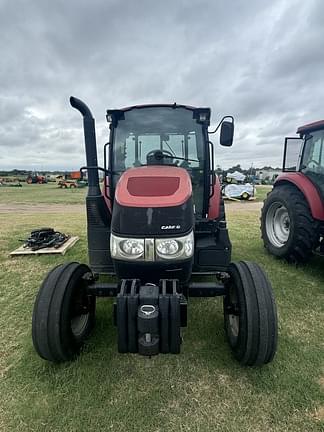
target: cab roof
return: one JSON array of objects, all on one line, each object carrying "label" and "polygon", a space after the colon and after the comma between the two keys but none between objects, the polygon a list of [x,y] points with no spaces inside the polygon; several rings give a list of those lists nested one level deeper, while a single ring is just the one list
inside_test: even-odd
[{"label": "cab roof", "polygon": [[190,106],[191,105],[178,104],[175,102],[172,104],[144,104],[134,105],[118,109],[111,109],[107,110],[107,112],[112,111],[128,111],[133,109],[144,108],[161,107],[180,108],[184,108],[192,110],[199,109],[198,107]]},{"label": "cab roof", "polygon": [[324,129],[324,120],[320,120],[320,121],[313,122],[302,126],[297,129],[297,133],[301,135],[305,135],[308,132],[317,130]]},{"label": "cab roof", "polygon": [[200,121],[208,126],[210,123],[211,109],[207,107],[194,107],[189,105],[177,104],[176,102],[172,104],[149,104],[135,105],[122,108],[118,109],[108,109],[106,116],[108,122],[109,122],[108,118],[111,117],[117,121],[124,118],[125,112],[129,111],[133,109],[154,108],[174,108],[172,109],[183,108],[189,110],[193,112],[193,118],[199,119],[200,115],[204,115],[204,120]]}]

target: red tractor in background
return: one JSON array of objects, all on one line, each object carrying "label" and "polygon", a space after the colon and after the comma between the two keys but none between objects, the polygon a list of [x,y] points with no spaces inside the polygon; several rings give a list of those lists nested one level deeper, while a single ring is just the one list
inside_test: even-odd
[{"label": "red tractor in background", "polygon": [[283,168],[283,173],[277,178],[273,188],[264,203],[261,218],[261,229],[263,241],[266,248],[271,254],[295,263],[307,261],[313,253],[324,254],[323,236],[324,230],[324,120],[298,127],[297,132],[301,137],[285,137]]},{"label": "red tractor in background", "polygon": [[29,184],[43,184],[47,183],[47,180],[45,176],[37,174],[38,173],[32,173],[26,178],[26,182]]}]

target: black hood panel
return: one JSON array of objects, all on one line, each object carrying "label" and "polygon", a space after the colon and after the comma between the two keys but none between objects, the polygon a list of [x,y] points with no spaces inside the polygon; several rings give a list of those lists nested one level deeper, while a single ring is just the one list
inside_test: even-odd
[{"label": "black hood panel", "polygon": [[112,221],[112,232],[117,235],[123,236],[140,237],[172,237],[184,235],[193,229],[194,225],[194,218],[192,197],[181,206],[167,207],[146,208],[140,207],[130,207],[122,206],[115,201],[113,208]]}]

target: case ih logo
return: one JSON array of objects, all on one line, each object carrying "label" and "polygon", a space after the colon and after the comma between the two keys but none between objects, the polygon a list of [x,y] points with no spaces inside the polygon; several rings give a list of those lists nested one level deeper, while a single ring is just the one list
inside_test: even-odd
[{"label": "case ih logo", "polygon": [[182,227],[179,225],[162,225],[161,228],[161,230],[170,230],[179,229]]}]

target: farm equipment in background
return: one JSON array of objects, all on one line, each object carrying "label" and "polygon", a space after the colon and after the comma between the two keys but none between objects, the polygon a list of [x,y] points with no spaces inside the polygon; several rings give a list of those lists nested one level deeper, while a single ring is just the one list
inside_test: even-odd
[{"label": "farm equipment in background", "polygon": [[26,179],[26,182],[29,184],[43,184],[47,183],[47,180],[45,176],[44,175],[40,175],[36,173],[32,173],[34,174],[30,174]]},{"label": "farm equipment in background", "polygon": [[19,180],[17,181],[7,181],[7,179],[4,179],[0,178],[0,187],[22,187],[22,185]]},{"label": "farm equipment in background", "polygon": [[[247,365],[260,365],[270,362],[275,355],[277,340],[277,315],[271,285],[264,271],[255,263],[244,261],[231,263],[231,250],[220,183],[214,169],[214,147],[208,136],[220,129],[220,145],[232,146],[235,120],[230,116],[224,117],[214,131],[209,132],[210,109],[174,104],[135,106],[107,111],[110,133],[109,143],[104,146],[104,167],[98,167],[95,126],[91,111],[82,100],[71,97],[69,103],[83,115],[87,167],[89,186],[86,200],[89,265],[72,262],[59,265],[49,272],[38,292],[33,311],[32,335],[35,349],[42,358],[55,362],[69,361],[78,354],[84,341],[94,326],[97,297],[114,297],[114,321],[117,328],[117,346],[120,353],[137,353],[148,356],[160,353],[180,354],[181,340],[181,327],[187,326],[187,307],[189,298],[223,296],[224,326],[229,344],[238,362]],[[102,192],[99,185],[99,171],[104,173],[105,179]],[[115,276],[115,281],[107,282],[107,276]]]},{"label": "farm equipment in background", "polygon": [[84,177],[82,172],[80,171],[73,171],[63,176],[63,175],[57,177],[57,181],[58,187],[66,189],[67,188],[73,189],[74,188],[82,188],[88,186],[88,182]]},{"label": "farm equipment in background", "polygon": [[307,261],[314,252],[323,255],[324,251],[323,235],[324,231],[324,120],[298,127],[297,132],[301,137],[286,137],[284,146],[283,173],[277,177],[273,188],[265,200],[261,217],[261,231],[264,245],[271,254],[295,263]]},{"label": "farm equipment in background", "polygon": [[227,173],[222,179],[222,193],[223,197],[230,199],[234,199],[249,200],[255,196],[255,187],[253,184],[246,182],[246,175],[237,171],[233,173]]}]

